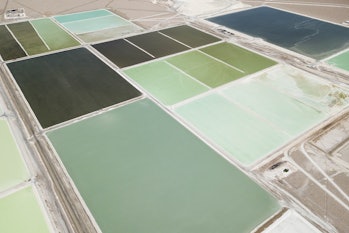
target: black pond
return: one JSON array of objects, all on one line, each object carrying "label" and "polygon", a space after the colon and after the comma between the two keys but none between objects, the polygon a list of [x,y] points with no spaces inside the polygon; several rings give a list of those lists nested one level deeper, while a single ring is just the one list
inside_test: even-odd
[{"label": "black pond", "polygon": [[136,97],[141,95],[141,93],[104,63],[85,48],[77,49],[21,61],[7,64],[15,79],[43,128],[51,126],[83,115]]}]

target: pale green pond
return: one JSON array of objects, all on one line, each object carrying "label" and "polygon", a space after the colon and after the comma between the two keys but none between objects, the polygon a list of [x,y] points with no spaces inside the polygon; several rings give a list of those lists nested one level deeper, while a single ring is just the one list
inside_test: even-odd
[{"label": "pale green pond", "polygon": [[143,99],[105,113],[50,132],[48,136],[67,170],[103,233],[112,233],[116,232],[129,233],[176,233],[180,232],[201,233],[248,233],[280,209],[276,200],[239,170],[211,149],[170,116],[148,99]]},{"label": "pale green pond", "polygon": [[274,151],[293,139],[316,125],[326,118],[339,111],[348,105],[348,91],[317,77],[288,66],[278,66],[269,71],[238,83],[234,83],[217,92],[177,107],[175,111],[186,121],[212,143],[227,152],[229,156],[245,165],[250,165]]},{"label": "pale green pond", "polygon": [[0,192],[18,184],[29,178],[29,175],[15,141],[9,127],[5,119],[0,119]]},{"label": "pale green pond", "polygon": [[0,232],[5,233],[49,233],[50,231],[47,223],[43,213],[36,197],[31,186],[29,186],[14,193],[4,197],[0,199]]}]

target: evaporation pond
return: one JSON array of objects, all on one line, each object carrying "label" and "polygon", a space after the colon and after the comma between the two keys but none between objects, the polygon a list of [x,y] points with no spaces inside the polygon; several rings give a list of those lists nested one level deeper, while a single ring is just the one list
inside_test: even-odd
[{"label": "evaporation pond", "polygon": [[327,63],[331,64],[339,68],[349,71],[349,50],[348,50],[328,60],[327,59]]},{"label": "evaporation pond", "polygon": [[322,59],[338,52],[349,46],[349,28],[334,24],[276,9],[267,7],[260,7],[211,18],[207,19],[213,22],[255,37],[261,38],[269,42],[285,48],[316,59]]},{"label": "evaporation pond", "polygon": [[6,120],[0,119],[0,192],[4,190],[8,189],[20,183],[29,178],[29,175],[15,141]]},{"label": "evaporation pond", "polygon": [[189,47],[182,44],[157,32],[151,32],[149,33],[143,34],[126,38],[129,41],[149,53],[155,57],[160,57],[165,56],[184,51],[189,49]]},{"label": "evaporation pond", "polygon": [[33,27],[30,22],[23,22],[19,23],[11,24],[7,25],[13,34],[21,44],[28,54],[31,55],[41,53],[48,52],[49,50],[39,36]]},{"label": "evaporation pond", "polygon": [[9,233],[49,233],[50,231],[46,219],[31,186],[30,186],[4,197],[0,198],[0,232]]},{"label": "evaporation pond", "polygon": [[200,49],[204,53],[217,59],[223,62],[237,70],[239,70],[245,75],[251,74],[269,67],[274,65],[277,63],[270,59],[238,46],[230,43],[221,43],[214,45],[210,46]]},{"label": "evaporation pond", "polygon": [[77,49],[25,60],[8,64],[10,70],[24,95],[42,126],[45,128],[74,118],[136,97],[141,95],[141,93],[114,71],[85,48]]},{"label": "evaporation pond", "polygon": [[39,19],[30,21],[32,26],[34,27],[38,34],[45,43],[49,50],[58,50],[67,48],[80,45],[81,44],[77,41],[70,35],[50,19],[46,18],[42,19]]},{"label": "evaporation pond", "polygon": [[57,21],[63,25],[66,29],[80,37],[83,41],[87,42],[91,42],[115,37],[120,36],[123,34],[141,30],[138,26],[118,16],[107,10],[100,10],[90,11],[58,16],[54,17]]},{"label": "evaporation pond", "polygon": [[129,77],[135,81],[154,96],[156,98],[166,105],[171,105],[209,90],[209,88],[203,85],[190,77],[186,74],[180,71],[165,61],[156,61],[140,66],[135,67],[127,70],[125,72]]},{"label": "evaporation pond", "polygon": [[341,98],[341,96],[347,96],[348,92],[333,84],[311,75],[288,66],[279,66],[246,81],[231,85],[218,92],[200,98],[178,107],[175,111],[204,135],[218,146],[228,152],[231,156],[245,165],[249,165],[267,155],[281,146],[291,139],[306,131],[331,115],[346,107],[348,103],[348,97]]},{"label": "evaporation pond", "polygon": [[225,84],[229,82],[237,79],[245,75],[244,71],[225,64],[209,56],[204,53],[197,51],[192,51],[187,53],[186,53],[169,58],[166,61],[184,72],[194,78],[208,86],[212,88]]},{"label": "evaporation pond", "polygon": [[1,40],[0,47],[0,54],[3,60],[9,60],[18,58],[26,56],[26,54],[24,51],[16,41],[11,34],[7,29],[5,25],[0,25],[0,42]]},{"label": "evaporation pond", "polygon": [[183,25],[175,27],[166,29],[159,31],[162,33],[191,47],[197,47],[216,42],[220,41],[220,39],[216,37],[189,26],[187,25]]},{"label": "evaporation pond", "polygon": [[[179,115],[213,142],[220,148],[228,152],[231,157],[237,160],[245,165],[249,165],[257,160],[262,156],[270,152],[279,145],[285,143],[289,138],[289,136],[266,124],[256,116],[234,104],[222,96],[217,94],[211,94],[188,103],[179,107],[175,110]],[[255,97],[257,102],[258,97]]]},{"label": "evaporation pond", "polygon": [[122,39],[118,40],[116,40],[102,43],[93,45],[94,48],[96,49],[110,60],[119,67],[121,68],[133,65],[154,59],[154,57],[150,55],[133,45],[127,41]]},{"label": "evaporation pond", "polygon": [[145,232],[160,233],[190,232],[195,233],[230,232],[246,233],[251,231],[280,209],[276,200],[239,170],[224,159],[186,129],[179,123],[148,99],[142,99],[110,111],[52,131],[47,134],[69,174],[103,233],[121,232],[126,233],[141,233]]}]

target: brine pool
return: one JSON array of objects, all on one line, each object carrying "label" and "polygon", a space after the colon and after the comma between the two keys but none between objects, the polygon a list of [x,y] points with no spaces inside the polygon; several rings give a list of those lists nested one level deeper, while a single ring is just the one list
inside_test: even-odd
[{"label": "brine pool", "polygon": [[318,60],[328,57],[349,47],[349,28],[339,25],[330,23],[305,16],[265,6],[255,8],[213,17],[207,20],[247,34],[257,38],[261,38],[269,42],[279,46]]},{"label": "brine pool", "polygon": [[[276,61],[211,35],[188,25],[181,26],[145,33],[57,53],[5,63],[8,68],[57,155],[103,233],[114,232],[223,232],[250,232],[281,209],[279,202],[232,164],[248,168],[329,117],[339,112],[348,105],[348,91],[318,77],[285,65],[278,65]],[[116,30],[132,25],[107,10],[98,10],[44,19],[35,23],[31,21],[0,28],[0,36],[5,35],[7,42],[17,48],[9,36],[9,30],[16,34],[21,46],[8,55],[8,60],[29,54],[45,52],[49,41],[45,39],[45,34],[36,37],[32,30],[27,30],[27,36],[21,35],[22,29],[43,24],[59,23],[65,28],[64,33],[71,34],[88,43],[108,38]],[[14,212],[8,215],[12,223],[23,216],[15,214],[17,203],[25,202],[22,207],[38,211],[40,204],[31,185],[22,187],[10,195],[1,197],[1,190],[27,180],[29,176],[17,150],[11,158],[3,157],[14,169],[5,168],[0,170],[1,177],[11,177],[3,182],[0,177],[0,206],[5,210],[11,208]],[[6,124],[0,121],[5,145],[0,150],[12,146]],[[46,232],[42,222],[45,216],[40,211],[32,216],[41,228],[32,232]],[[102,56],[110,61],[110,65],[100,60]],[[225,159],[217,151],[224,153]]]},{"label": "brine pool", "polygon": [[50,224],[45,215],[45,211],[42,206],[41,200],[38,199],[33,186],[30,182],[26,181],[31,177],[26,166],[21,153],[17,146],[12,133],[6,119],[4,118],[0,118],[0,232],[13,233],[25,232],[28,233],[50,233]]}]

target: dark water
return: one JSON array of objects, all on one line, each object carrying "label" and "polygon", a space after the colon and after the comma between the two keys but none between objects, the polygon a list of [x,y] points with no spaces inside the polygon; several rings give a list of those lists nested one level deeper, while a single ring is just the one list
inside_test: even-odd
[{"label": "dark water", "polygon": [[21,49],[20,45],[18,44],[4,25],[0,25],[0,55],[2,56],[3,60],[8,60],[22,57],[26,56],[25,52]]},{"label": "dark water", "polygon": [[177,42],[157,32],[150,32],[152,33],[148,33],[131,37],[127,38],[128,41],[130,41],[145,50],[151,54],[156,57],[160,57],[165,56],[184,51],[189,49],[190,48]]},{"label": "dark water", "polygon": [[12,32],[17,39],[22,45],[26,52],[31,55],[33,54],[37,54],[45,52],[48,52],[49,50],[39,36],[33,27],[29,22],[20,22],[22,23],[9,24],[8,27]]},{"label": "dark water", "polygon": [[191,47],[197,47],[219,41],[220,39],[208,34],[194,28],[190,27],[186,25],[182,25],[180,26],[166,29],[159,31]]},{"label": "dark water", "polygon": [[120,68],[133,65],[153,59],[151,56],[134,46],[128,42],[122,39],[118,40],[93,45],[93,47],[103,54],[105,56]]},{"label": "dark water", "polygon": [[90,52],[83,48],[68,51],[7,64],[27,100],[42,126],[45,128],[65,121],[100,109],[141,95],[141,93]]},{"label": "dark water", "polygon": [[349,29],[341,26],[299,15],[267,7],[261,7],[253,9],[225,15],[207,19],[210,21],[247,34],[252,36],[261,38],[266,41],[316,59],[322,59],[343,49],[349,46]]}]

